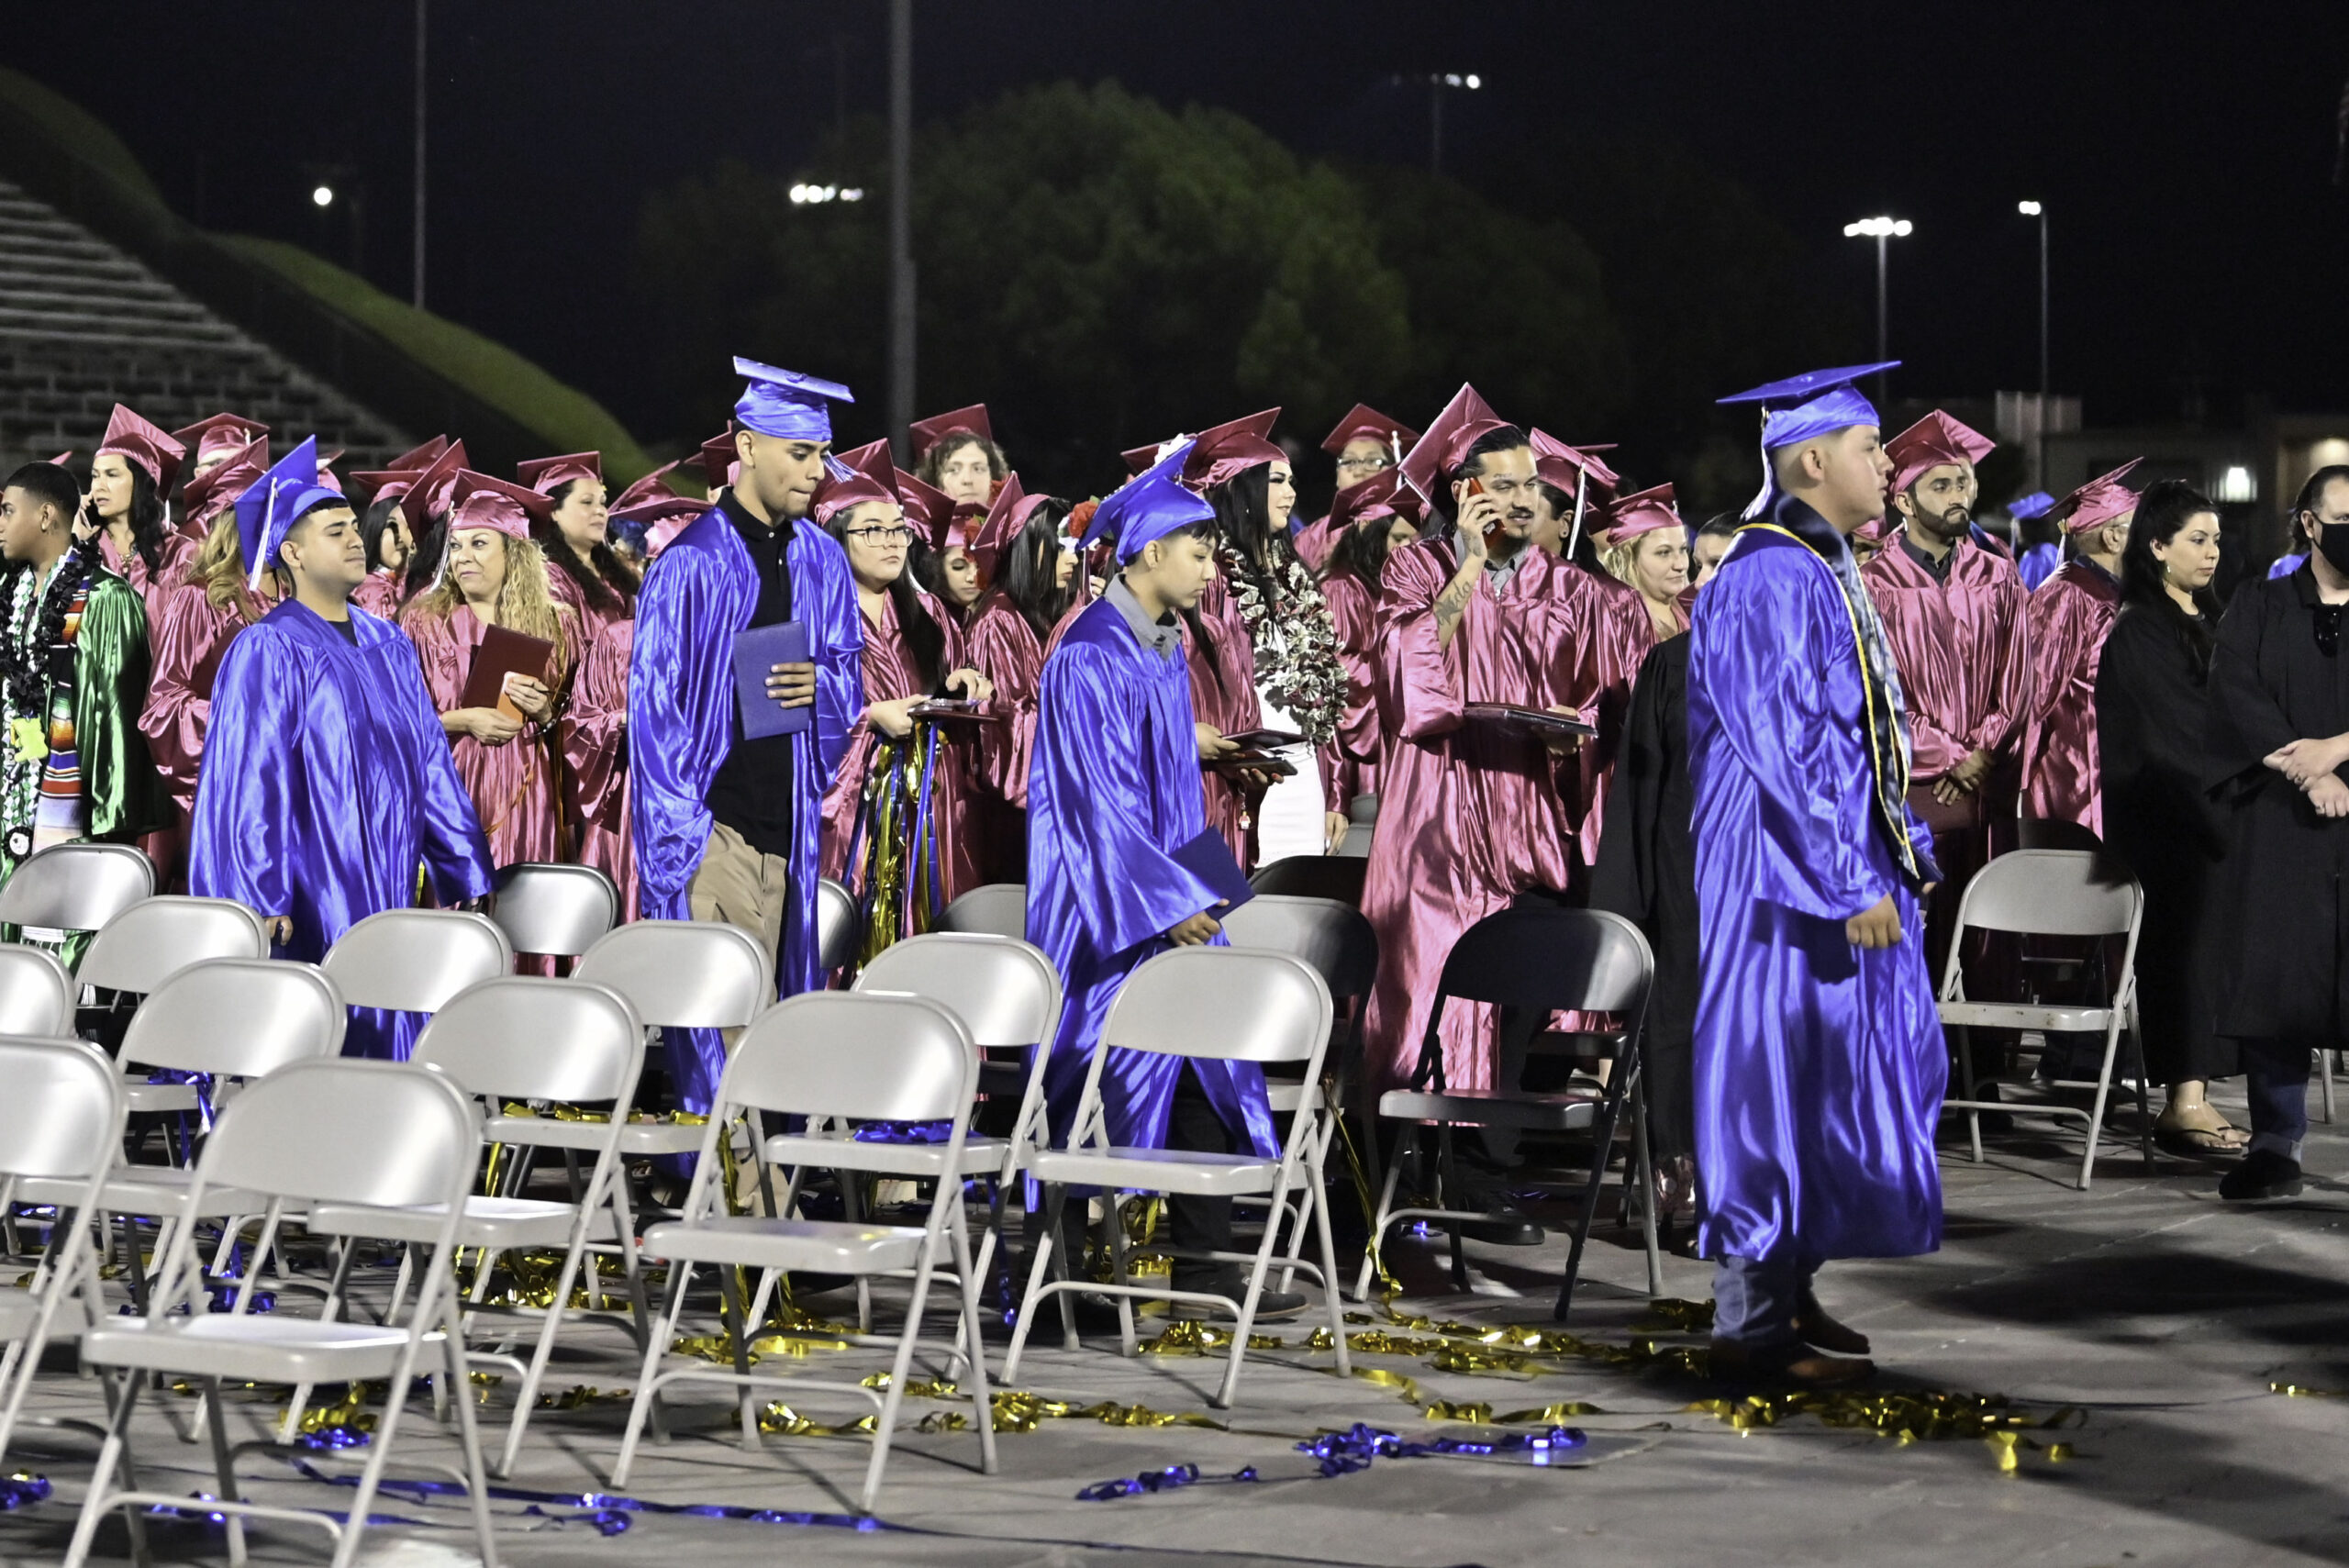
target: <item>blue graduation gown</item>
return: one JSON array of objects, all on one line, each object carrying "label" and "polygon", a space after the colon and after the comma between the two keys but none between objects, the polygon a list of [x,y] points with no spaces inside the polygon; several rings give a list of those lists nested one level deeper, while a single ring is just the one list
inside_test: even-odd
[{"label": "blue graduation gown", "polygon": [[[1045,1075],[1053,1137],[1066,1144],[1099,1033],[1118,988],[1137,965],[1173,945],[1163,933],[1217,901],[1205,884],[1173,860],[1170,853],[1205,830],[1205,809],[1187,667],[1179,643],[1162,655],[1141,645],[1115,603],[1097,599],[1069,625],[1043,665],[1029,787],[1028,940],[1049,956],[1063,980],[1064,1008]],[[1183,1059],[1119,1050],[1104,1066],[1103,1089],[1108,1133],[1116,1146],[1163,1147]],[[1200,1060],[1191,1063],[1222,1122],[1268,1157],[1279,1150],[1260,1065]]]},{"label": "blue graduation gown", "polygon": [[[641,916],[650,918],[690,918],[688,889],[715,825],[705,796],[740,732],[731,662],[732,639],[749,625],[759,589],[748,550],[724,514],[712,509],[678,534],[647,573],[638,604],[628,689],[631,813]],[[793,738],[795,830],[791,859],[792,899],[777,964],[778,992],[785,996],[818,986],[814,930],[821,801],[846,747],[850,723],[862,707],[862,631],[852,582],[841,547],[822,529],[802,521],[785,549],[794,617],[806,624],[817,675],[814,726]],[[706,1113],[724,1066],[724,1050],[717,1030],[670,1030],[667,1036],[670,1070],[684,1108]]]},{"label": "blue graduation gown", "polygon": [[[356,646],[308,607],[289,599],[234,639],[217,673],[191,830],[190,886],[195,895],[234,898],[269,916],[290,915],[294,932],[284,955],[316,962],[348,929],[371,914],[414,905],[420,863],[440,903],[448,906],[491,891],[490,851],[408,638],[388,622],[352,607]],[[405,1059],[416,1033],[416,1017],[354,1008],[345,1054]]]},{"label": "blue graduation gown", "polygon": [[[1884,803],[1901,795],[1880,783],[1876,757],[1887,743],[1903,751],[1887,765],[1906,773],[1900,726],[1870,725],[1861,621],[1822,550],[1845,551],[1842,539],[1802,503],[1785,499],[1763,522],[1795,526],[1812,542],[1749,525],[1696,604],[1687,688],[1702,981],[1694,1042],[1694,1092],[1704,1255],[1796,1259],[1808,1267],[1832,1257],[1914,1255],[1939,1246],[1942,1204],[1933,1139],[1948,1067],[1926,965],[1914,877],[1931,877],[1928,837],[1903,804],[1897,806],[1914,872],[1903,866]],[[1846,940],[1843,922],[1890,895],[1898,912],[1904,939],[1889,949],[1860,950]],[[1897,676],[1877,687],[1898,713]]]}]

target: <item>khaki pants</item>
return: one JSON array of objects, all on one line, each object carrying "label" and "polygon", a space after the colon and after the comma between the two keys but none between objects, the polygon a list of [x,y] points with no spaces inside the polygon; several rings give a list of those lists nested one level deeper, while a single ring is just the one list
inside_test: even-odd
[{"label": "khaki pants", "polygon": [[[735,829],[716,823],[687,891],[693,919],[731,924],[752,934],[779,964],[782,936],[791,893],[789,863],[784,857],[763,854],[751,847]],[[771,1211],[758,1186],[759,1162],[748,1148],[735,1169],[735,1206],[744,1211],[763,1213]],[[743,1032],[740,1028],[719,1031],[729,1059]]]}]

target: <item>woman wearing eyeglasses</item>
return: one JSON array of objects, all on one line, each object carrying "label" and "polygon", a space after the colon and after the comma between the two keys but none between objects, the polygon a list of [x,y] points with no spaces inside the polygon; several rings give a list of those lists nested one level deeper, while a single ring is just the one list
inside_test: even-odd
[{"label": "woman wearing eyeglasses", "polygon": [[[1335,487],[1340,494],[1396,467],[1401,451],[1419,439],[1419,433],[1364,405],[1357,404],[1338,424],[1320,446],[1333,456]],[[1332,515],[1294,530],[1293,541],[1297,556],[1315,572],[1321,571],[1342,533],[1333,503]]]},{"label": "woman wearing eyeglasses", "polygon": [[1071,504],[1055,496],[1026,495],[1014,473],[1003,484],[970,551],[991,585],[978,603],[966,635],[970,662],[994,683],[996,720],[978,730],[970,818],[971,849],[984,882],[1024,883],[1027,879],[1027,797],[1042,667],[1052,631],[1074,602],[1074,581],[1078,559],[1070,535]]},{"label": "woman wearing eyeglasses", "polygon": [[817,487],[810,509],[815,519],[841,543],[853,578],[864,636],[862,663],[864,706],[847,735],[847,751],[824,798],[819,850],[821,873],[849,884],[867,909],[864,953],[868,957],[902,937],[926,930],[952,898],[980,880],[963,833],[965,764],[952,751],[966,746],[981,715],[946,718],[917,712],[939,698],[985,704],[993,695],[992,684],[965,661],[962,630],[937,600],[915,585],[906,569],[912,539],[886,443],[877,442],[852,453]]}]

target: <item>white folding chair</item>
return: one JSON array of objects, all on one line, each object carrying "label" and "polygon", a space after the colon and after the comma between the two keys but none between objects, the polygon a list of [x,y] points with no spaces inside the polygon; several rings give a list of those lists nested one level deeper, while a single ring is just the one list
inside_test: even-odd
[{"label": "white folding chair", "polygon": [[[1939,1012],[1943,1027],[1959,1031],[1956,1048],[1964,1093],[1943,1101],[1943,1112],[1963,1111],[1967,1117],[1973,1161],[1983,1162],[1979,1115],[1986,1110],[2082,1121],[2084,1142],[2077,1188],[2085,1192],[2090,1184],[2123,1029],[2143,1047],[2137,1026],[2134,962],[2143,908],[2142,888],[2111,856],[2080,851],[2018,850],[1991,859],[1966,886],[1939,994]],[[1967,929],[2124,940],[2122,962],[2103,1005],[2044,1005],[1969,1001],[1965,995],[1962,951]],[[1976,1077],[1966,1031],[1978,1027],[2043,1031],[2104,1032],[2105,1047],[2096,1080],[2059,1080],[2054,1086],[2094,1091],[2088,1108],[2027,1100],[1993,1100],[1977,1097],[1983,1083],[2026,1084],[2020,1076]],[[2135,1080],[2141,1124],[2140,1151],[2151,1170],[2151,1115],[2142,1062]]]},{"label": "white folding chair", "polygon": [[488,910],[489,917],[504,931],[514,952],[560,958],[579,958],[619,923],[619,895],[611,878],[599,869],[583,864],[525,862],[502,867],[495,874],[495,893]]},{"label": "white folding chair", "polygon": [[97,1320],[103,1309],[86,1218],[120,1147],[127,1115],[118,1074],[103,1051],[78,1039],[0,1038],[0,1081],[8,1086],[0,1105],[0,1212],[16,1201],[17,1185],[25,1177],[80,1185],[80,1197],[58,1209],[50,1246],[23,1291],[0,1292],[0,1334],[9,1344],[0,1359],[0,1387],[6,1390],[5,1408],[0,1408],[0,1454],[4,1456],[60,1312],[70,1300],[78,1306],[80,1320],[70,1329],[77,1334]]},{"label": "white folding chair", "polygon": [[[231,1561],[245,1561],[244,1519],[261,1518],[326,1528],[335,1541],[334,1568],[352,1563],[395,1443],[402,1413],[428,1348],[439,1351],[451,1387],[463,1391],[466,1377],[451,1277],[460,1207],[479,1162],[478,1119],[470,1100],[444,1075],[402,1064],[358,1061],[317,1061],[295,1063],[255,1084],[223,1110],[196,1164],[192,1205],[205,1207],[217,1187],[265,1195],[272,1226],[289,1204],[351,1204],[388,1210],[436,1207],[442,1215],[413,1315],[405,1328],[206,1310],[204,1273],[184,1229],[164,1258],[152,1315],[107,1320],[83,1337],[83,1362],[109,1374],[110,1424],[68,1552],[67,1568],[85,1562],[101,1519],[124,1509],[139,1560],[147,1560],[146,1510],[188,1506],[184,1491],[140,1490],[129,1459],[128,1432],[150,1373],[188,1377],[201,1385],[219,1493],[201,1505],[206,1513],[226,1515]],[[223,1381],[292,1384],[388,1380],[389,1392],[346,1516],[258,1505],[239,1498],[220,1394]],[[496,1548],[471,1398],[453,1398],[476,1542],[484,1568],[495,1568]]]},{"label": "white folding chair", "polygon": [[[183,969],[161,983],[129,1021],[117,1062],[207,1075],[215,1079],[214,1106],[228,1098],[228,1080],[258,1080],[292,1063],[331,1055],[340,1050],[349,1015],[333,984],[315,967],[288,961],[216,960]],[[234,1220],[269,1208],[264,1197],[217,1179],[199,1195],[190,1169],[117,1163],[108,1173],[90,1218],[97,1213],[157,1218],[159,1251],[202,1219]],[[17,1201],[62,1206],[82,1202],[81,1184],[43,1178],[21,1183]],[[126,1225],[127,1262],[136,1307],[147,1305],[145,1273],[135,1229]],[[264,1226],[239,1290],[239,1301],[248,1299],[275,1238],[274,1223]],[[228,1225],[220,1240],[223,1257],[242,1227]]]},{"label": "white folding chair", "polygon": [[[872,1453],[858,1507],[868,1514],[877,1495],[934,1273],[950,1268],[960,1277],[960,1322],[971,1346],[979,1344],[978,1294],[963,1224],[961,1182],[938,1181],[923,1228],[726,1214],[716,1140],[737,1110],[893,1122],[950,1121],[950,1137],[936,1148],[941,1172],[958,1172],[976,1084],[978,1053],[963,1024],[942,1006],[912,996],[817,991],[790,997],[768,1011],[747,1030],[725,1070],[682,1220],[652,1226],[642,1239],[645,1254],[671,1262],[666,1308],[651,1340],[611,1485],[625,1485],[641,1429],[662,1388],[680,1382],[715,1382],[740,1389],[743,1446],[754,1451],[760,1443],[751,1391],[755,1386],[809,1387],[863,1396],[878,1407]],[[749,1371],[740,1354],[751,1329],[736,1307],[730,1275],[739,1268],[868,1274],[914,1271],[910,1299],[885,1387]],[[693,1268],[703,1263],[719,1270],[738,1361],[730,1372],[696,1362],[664,1373],[659,1363],[674,1336]],[[983,1356],[969,1357],[968,1389],[984,1473],[995,1473],[994,1423]]]},{"label": "white folding chair", "polygon": [[969,890],[953,900],[943,912],[939,929],[945,932],[995,935],[1024,940],[1026,936],[1026,911],[1027,891],[1023,884],[989,884]]},{"label": "white folding chair", "polygon": [[[1224,1305],[1235,1313],[1231,1353],[1215,1405],[1230,1406],[1279,1226],[1268,1222],[1250,1264],[1243,1299],[1132,1284],[1126,1272],[1122,1226],[1109,1224],[1116,1280],[1107,1284],[1064,1277],[1046,1282],[1068,1184],[1104,1189],[1263,1198],[1275,1217],[1300,1182],[1319,1187],[1322,1178],[1311,1116],[1295,1116],[1279,1157],[1113,1146],[1108,1140],[1101,1083],[1105,1062],[1114,1049],[1234,1062],[1302,1062],[1305,1081],[1318,1083],[1334,1014],[1329,989],[1312,966],[1286,953],[1202,946],[1174,949],[1146,961],[1124,982],[1105,1019],[1065,1149],[1038,1151],[1029,1161],[1029,1173],[1054,1190],[1004,1369],[1005,1382],[1016,1376],[1021,1351],[1044,1296],[1081,1290],[1110,1295],[1119,1302],[1123,1352],[1136,1353],[1131,1301],[1138,1296]],[[1341,1376],[1351,1375],[1326,1203],[1315,1206],[1320,1279]],[[1063,1300],[1064,1343],[1075,1349],[1074,1321]]]},{"label": "white folding chair", "polygon": [[[1326,1171],[1330,1150],[1348,1109],[1359,1108],[1368,1158],[1375,1160],[1375,1126],[1367,1107],[1357,1107],[1363,1018],[1377,968],[1376,933],[1358,909],[1333,899],[1260,894],[1222,917],[1223,934],[1231,947],[1283,951],[1303,960],[1320,974],[1335,1004],[1345,1004],[1349,1012],[1332,1069],[1319,1082],[1267,1081],[1268,1096],[1274,1112],[1311,1118],[1317,1157]],[[1280,1289],[1286,1291],[1304,1247],[1307,1222],[1313,1205],[1327,1201],[1326,1188],[1303,1187],[1293,1210]],[[1374,1188],[1377,1184],[1374,1166],[1365,1177]]]},{"label": "white folding chair", "polygon": [[[648,1033],[648,1045],[657,1049],[662,1029],[739,1031],[776,1001],[773,956],[745,929],[720,922],[642,920],[619,926],[590,948],[573,969],[573,978],[607,987],[627,999]],[[622,1129],[620,1149],[628,1158],[690,1154],[700,1147],[704,1129],[693,1122],[633,1122]]]},{"label": "white folding chair", "polygon": [[864,934],[863,917],[854,895],[843,884],[828,877],[818,882],[816,916],[818,970],[828,973],[841,970],[854,962]]},{"label": "white folding chair", "polygon": [[[263,960],[269,957],[269,938],[261,915],[231,899],[157,895],[131,906],[94,935],[74,974],[78,984],[125,996],[144,998],[181,970],[209,960]],[[142,1075],[128,1082],[128,1109],[133,1113],[194,1113],[201,1108],[196,1086],[189,1083],[148,1083]]]},{"label": "white folding chair", "polygon": [[[954,1179],[990,1175],[995,1186],[975,1265],[983,1287],[999,1237],[1004,1204],[1028,1156],[1046,1140],[1043,1071],[1062,1013],[1060,978],[1044,953],[1019,939],[974,933],[933,932],[901,940],[867,964],[852,988],[858,993],[911,995],[939,1003],[961,1020],[983,1055],[978,1082],[981,1093],[1019,1100],[1013,1129],[1007,1138],[967,1136]],[[934,1179],[948,1177],[936,1145],[860,1142],[844,1127],[826,1135],[771,1138],[763,1153],[772,1163]],[[859,1279],[859,1327],[869,1328],[869,1287]],[[760,1322],[771,1279],[763,1282],[749,1320]],[[1024,1062],[986,1061],[987,1051],[1020,1052]]]},{"label": "white folding chair", "polygon": [[[481,1310],[494,1256],[535,1249],[562,1249],[551,1307],[512,1309],[540,1318],[536,1347],[528,1363],[507,1353],[470,1352],[469,1361],[507,1368],[519,1378],[514,1412],[495,1473],[512,1473],[560,1324],[587,1315],[568,1307],[573,1283],[585,1264],[591,1230],[618,1245],[623,1257],[638,1348],[647,1320],[619,1146],[642,1062],[641,1027],[624,997],[605,987],[579,981],[507,976],[483,982],[450,999],[422,1032],[410,1061],[442,1072],[488,1105],[482,1132],[485,1144],[540,1145],[555,1128],[582,1139],[567,1146],[592,1148],[596,1157],[577,1202],[473,1194],[465,1197],[457,1232],[459,1246],[481,1251],[467,1319]],[[432,1242],[446,1218],[432,1207],[389,1212],[324,1204],[313,1207],[306,1224],[311,1233],[401,1241],[412,1248]],[[599,1123],[504,1115],[500,1108],[508,1099],[609,1104],[608,1116]],[[327,1317],[333,1317],[355,1249],[344,1247]],[[288,1410],[284,1435],[297,1431],[305,1388]],[[392,1317],[405,1290],[395,1286]]]},{"label": "white folding chair", "polygon": [[76,1016],[76,988],[60,959],[50,950],[16,945],[0,945],[0,1034],[48,1037],[71,1036]]},{"label": "white folding chair", "polygon": [[128,907],[154,893],[154,866],[143,852],[128,844],[78,842],[53,846],[31,856],[17,866],[0,891],[0,925],[17,927],[28,938],[56,943],[71,931],[99,931]]},{"label": "white folding chair", "polygon": [[372,915],[349,929],[328,951],[320,964],[350,1006],[430,1014],[472,984],[513,973],[513,951],[502,930],[486,916],[461,911],[395,909]]}]

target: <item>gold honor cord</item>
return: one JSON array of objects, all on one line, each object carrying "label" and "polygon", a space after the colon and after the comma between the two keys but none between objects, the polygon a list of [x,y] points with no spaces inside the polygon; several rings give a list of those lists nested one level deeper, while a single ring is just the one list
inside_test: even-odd
[{"label": "gold honor cord", "polygon": [[1864,684],[1863,711],[1867,731],[1872,766],[1872,792],[1876,795],[1878,809],[1893,830],[1902,866],[1913,881],[1921,878],[1909,837],[1904,797],[1909,783],[1909,759],[1905,755],[1899,759],[1899,788],[1902,805],[1897,815],[1880,784],[1883,778],[1882,746],[1876,725],[1874,700],[1879,690],[1869,666],[1865,642],[1841,578],[1810,545],[1792,531],[1777,524],[1751,522],[1743,528],[1779,534],[1799,546],[1807,556],[1829,572],[1846,613]]}]

